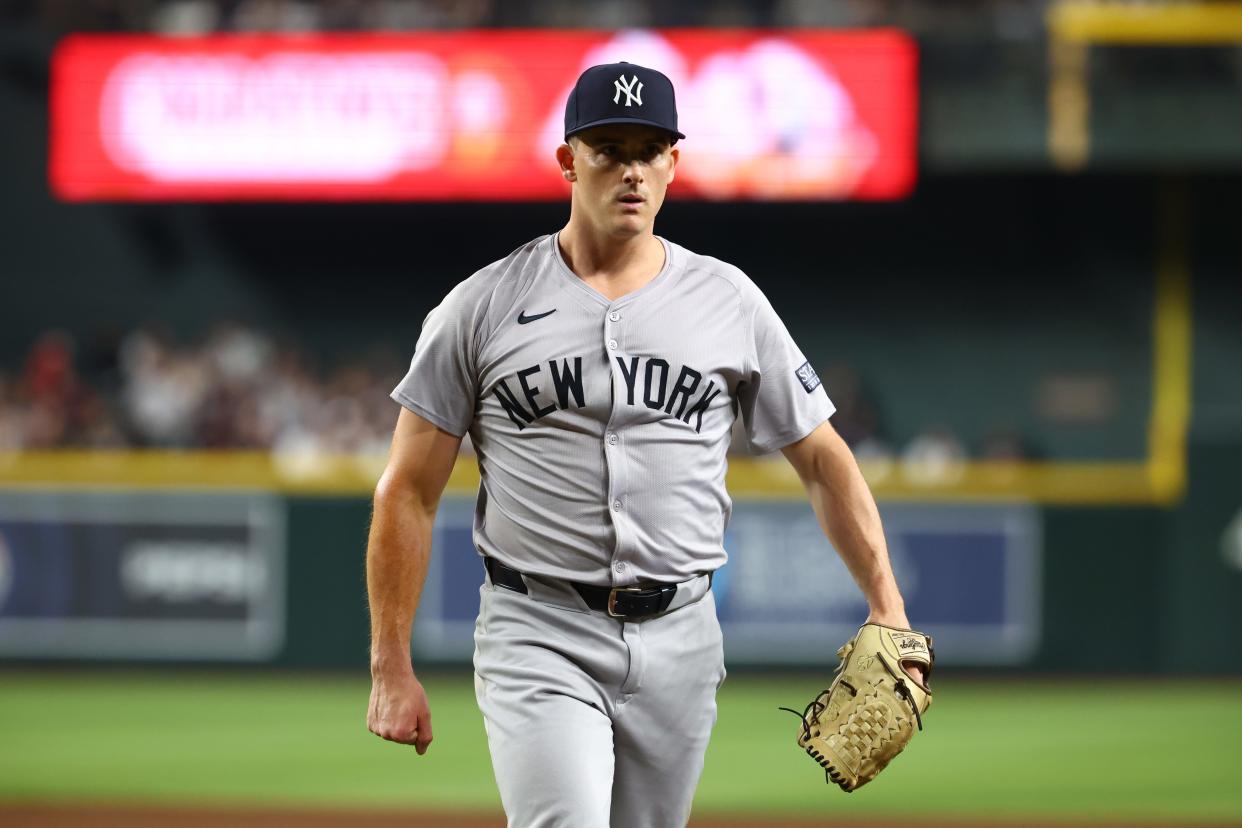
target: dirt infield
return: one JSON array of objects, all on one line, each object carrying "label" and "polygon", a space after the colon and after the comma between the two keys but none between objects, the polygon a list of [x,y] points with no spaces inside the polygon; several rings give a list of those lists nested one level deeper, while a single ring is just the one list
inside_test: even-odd
[{"label": "dirt infield", "polygon": [[[365,811],[319,811],[284,809],[240,809],[139,806],[8,804],[0,803],[0,824],[8,828],[425,828],[504,828],[504,818],[498,815],[469,815],[427,812]],[[692,819],[691,828],[807,828],[909,828],[910,819],[814,819],[783,817],[727,817],[711,814]],[[979,819],[975,820],[927,821],[915,820],[919,828],[982,828],[987,825],[1008,828],[1098,828],[1121,823],[1107,821],[1087,822]],[[1196,823],[1196,828],[1224,827],[1228,823]],[[1143,828],[1157,828],[1161,823],[1143,822]]]}]

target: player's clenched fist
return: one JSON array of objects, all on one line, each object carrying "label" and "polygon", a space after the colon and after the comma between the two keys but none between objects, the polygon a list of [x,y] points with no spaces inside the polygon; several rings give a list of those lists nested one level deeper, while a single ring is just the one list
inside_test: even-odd
[{"label": "player's clenched fist", "polygon": [[367,716],[367,726],[372,733],[386,740],[415,746],[418,754],[424,754],[433,738],[429,705],[424,689],[412,673],[398,676],[374,675]]}]

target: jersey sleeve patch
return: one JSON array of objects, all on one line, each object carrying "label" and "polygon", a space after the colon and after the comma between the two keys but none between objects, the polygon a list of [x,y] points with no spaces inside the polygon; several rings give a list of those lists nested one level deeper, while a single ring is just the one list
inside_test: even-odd
[{"label": "jersey sleeve patch", "polygon": [[803,365],[796,369],[795,373],[806,392],[811,393],[821,385],[821,381],[813,367],[808,360]]}]

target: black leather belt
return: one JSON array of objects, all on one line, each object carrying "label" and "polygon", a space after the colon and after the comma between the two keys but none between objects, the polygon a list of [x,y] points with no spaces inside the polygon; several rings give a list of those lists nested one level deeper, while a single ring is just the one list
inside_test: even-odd
[{"label": "black leather belt", "polygon": [[[617,587],[612,588],[574,582],[567,582],[574,588],[590,608],[623,619],[640,619],[664,612],[670,605],[678,588],[677,584],[650,584],[643,586]],[[521,573],[493,558],[484,556],[484,563],[493,584],[526,595],[528,590]]]}]

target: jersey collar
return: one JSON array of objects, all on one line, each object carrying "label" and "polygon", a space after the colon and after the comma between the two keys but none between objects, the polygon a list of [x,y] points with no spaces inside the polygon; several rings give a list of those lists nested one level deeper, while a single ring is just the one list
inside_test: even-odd
[{"label": "jersey collar", "polygon": [[639,289],[626,294],[612,301],[598,291],[588,285],[570,269],[560,250],[558,239],[560,233],[554,233],[547,237],[547,241],[551,246],[551,252],[558,272],[596,302],[607,307],[621,307],[646,294],[653,292],[668,279],[675,266],[674,246],[661,236],[656,236],[664,247],[665,257],[664,265],[657,275]]}]

